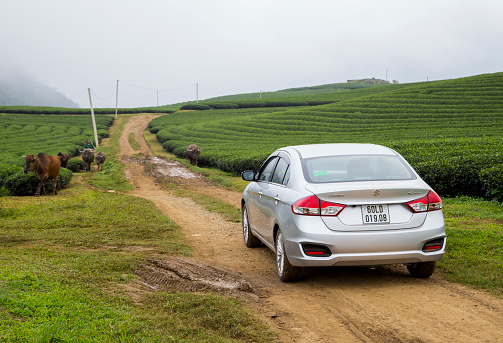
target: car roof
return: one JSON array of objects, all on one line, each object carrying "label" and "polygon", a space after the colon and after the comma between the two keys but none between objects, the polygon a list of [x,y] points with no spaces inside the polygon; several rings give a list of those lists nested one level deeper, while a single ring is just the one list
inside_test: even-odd
[{"label": "car roof", "polygon": [[376,154],[381,155],[398,155],[395,151],[387,147],[381,145],[361,143],[334,143],[330,144],[315,144],[291,146],[278,150],[289,150],[291,149],[297,152],[301,158],[307,158],[324,156],[345,155],[366,155],[370,154],[372,155]]}]

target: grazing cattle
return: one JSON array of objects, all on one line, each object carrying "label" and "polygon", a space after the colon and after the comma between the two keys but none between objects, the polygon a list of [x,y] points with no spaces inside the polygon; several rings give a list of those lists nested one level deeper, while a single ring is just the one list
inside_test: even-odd
[{"label": "grazing cattle", "polygon": [[61,161],[61,167],[66,168],[67,168],[67,164],[68,160],[69,159],[67,154],[59,152],[57,156],[59,156],[59,157]]},{"label": "grazing cattle", "polygon": [[47,155],[43,153],[39,153],[36,157],[32,154],[25,156],[26,164],[24,171],[25,173],[34,172],[39,182],[38,188],[34,196],[40,196],[41,187],[43,190],[43,194],[46,194],[45,186],[45,182],[50,178],[53,182],[53,195],[56,195],[57,193],[58,180],[61,166],[61,160],[59,156]]},{"label": "grazing cattle", "polygon": [[197,167],[198,162],[198,158],[200,154],[202,151],[202,149],[199,149],[197,145],[194,144],[190,144],[186,149],[186,155],[189,160],[191,164],[195,164]]},{"label": "grazing cattle", "polygon": [[101,151],[96,154],[95,159],[98,167],[98,171],[102,171],[102,168],[105,161],[105,154]]},{"label": "grazing cattle", "polygon": [[94,160],[94,150],[92,149],[84,149],[82,156],[83,161],[86,162],[86,171],[90,171],[91,169],[91,164]]}]

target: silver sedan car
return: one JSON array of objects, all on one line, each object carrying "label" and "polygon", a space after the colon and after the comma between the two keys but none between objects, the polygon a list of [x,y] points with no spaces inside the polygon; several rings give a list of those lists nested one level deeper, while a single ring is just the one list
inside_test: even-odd
[{"label": "silver sedan car", "polygon": [[268,157],[258,172],[249,170],[242,173],[242,179],[250,181],[242,196],[242,223],[245,246],[254,247],[264,244],[276,253],[277,272],[281,281],[294,281],[301,276],[302,267],[319,266],[371,266],[391,264],[405,264],[413,277],[427,278],[433,274],[436,264],[444,255],[446,238],[441,199],[397,152],[387,147],[373,144],[316,144],[285,147],[277,150]]}]

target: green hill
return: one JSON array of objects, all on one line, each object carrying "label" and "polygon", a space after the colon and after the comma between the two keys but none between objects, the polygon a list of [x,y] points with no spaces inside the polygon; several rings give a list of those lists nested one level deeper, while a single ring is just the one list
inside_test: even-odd
[{"label": "green hill", "polygon": [[330,93],[351,90],[373,88],[390,86],[390,84],[379,84],[357,83],[335,83],[333,84],[329,84],[307,87],[292,88],[288,89],[267,92],[238,94],[218,97],[203,101],[201,102],[215,102],[224,101],[247,100],[254,100],[262,98],[265,99],[270,98],[291,97]]},{"label": "green hill", "polygon": [[300,106],[293,108],[259,108],[181,112],[158,118],[151,122],[151,128],[166,149],[182,156],[186,146],[193,143],[205,148],[199,160],[202,165],[214,166],[227,171],[238,172],[245,169],[258,169],[263,160],[275,149],[288,145],[339,142],[367,142],[387,145],[402,153],[413,165],[423,178],[442,193],[448,195],[464,194],[481,195],[487,192],[486,185],[479,178],[480,171],[503,164],[503,72],[458,79],[414,84],[392,85],[294,97],[298,103],[317,97],[322,97],[331,103],[318,106]]},{"label": "green hill", "polygon": [[6,67],[2,65],[0,68],[0,105],[5,106],[9,105],[26,106],[63,106],[71,108],[76,108],[79,106],[60,92],[38,81],[32,76],[21,71],[1,69]]}]

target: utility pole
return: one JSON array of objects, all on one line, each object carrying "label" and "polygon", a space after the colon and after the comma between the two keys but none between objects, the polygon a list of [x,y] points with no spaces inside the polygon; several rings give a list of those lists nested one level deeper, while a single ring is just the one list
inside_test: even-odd
[{"label": "utility pole", "polygon": [[261,100],[262,96],[262,90],[260,90],[260,95],[259,97]]},{"label": "utility pole", "polygon": [[196,103],[198,103],[198,83],[196,83]]},{"label": "utility pole", "polygon": [[88,88],[88,92],[89,96],[90,106],[92,119],[94,134],[96,147],[99,148],[99,144],[98,140],[96,124],[95,119],[93,105],[92,106],[91,92],[90,88]]},{"label": "utility pole", "polygon": [[117,119],[118,109],[118,94],[119,80],[117,80],[116,93],[116,104],[115,119]]},{"label": "utility pole", "polygon": [[159,99],[158,95],[159,91],[157,91],[157,107],[159,106],[159,100],[158,99]]},{"label": "utility pole", "polygon": [[386,79],[385,79],[387,82],[388,78],[388,69],[386,69]]}]

